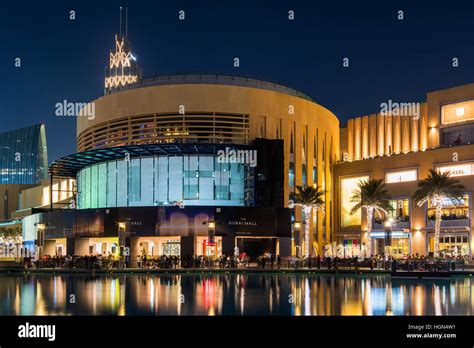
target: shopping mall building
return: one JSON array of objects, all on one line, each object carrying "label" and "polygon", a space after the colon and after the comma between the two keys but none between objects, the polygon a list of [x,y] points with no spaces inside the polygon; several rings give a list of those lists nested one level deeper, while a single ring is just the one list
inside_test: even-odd
[{"label": "shopping mall building", "polygon": [[[467,188],[462,204],[446,202],[442,222],[441,249],[469,254],[474,246],[471,221],[474,181],[474,84],[428,93],[426,102],[387,108],[379,113],[351,119],[341,130],[338,118],[330,111],[298,91],[268,82],[236,77],[209,75],[187,75],[142,79],[127,38],[118,37],[106,76],[104,95],[90,103],[77,118],[77,152],[53,162],[50,167],[51,185],[36,190],[42,203],[23,204],[17,216],[23,211],[23,237],[26,243],[39,243],[47,254],[74,254],[78,255],[115,253],[120,245],[130,247],[132,261],[143,253],[150,255],[233,255],[237,249],[254,257],[266,252],[286,257],[299,252],[296,247],[308,242],[312,254],[321,254],[327,245],[335,243],[354,247],[366,243],[367,235],[364,212],[351,215],[350,197],[360,179],[377,178],[384,179],[393,198],[392,254],[399,255],[414,253],[425,255],[433,249],[433,211],[429,206],[417,207],[411,198],[418,181],[426,177],[429,169],[450,170]],[[324,193],[325,209],[310,216],[310,240],[305,240],[295,229],[296,222],[305,220],[299,208],[289,209],[289,197],[298,185],[318,186]],[[373,250],[384,251],[385,217],[375,216],[373,235]],[[22,197],[36,196],[23,191]],[[64,181],[65,191],[57,187]]]},{"label": "shopping mall building", "polygon": [[[442,172],[448,171],[466,187],[465,197],[459,202],[455,203],[448,200],[444,203],[441,227],[440,244],[440,251],[471,256],[474,246],[472,221],[473,205],[472,194],[474,190],[474,84],[470,84],[433,92],[427,94],[426,102],[418,104],[395,105],[391,115],[384,110],[379,113],[351,119],[347,122],[347,126],[341,129],[341,160],[335,167],[334,214],[335,230],[333,239],[339,243],[349,245],[364,243],[367,237],[367,229],[364,213],[355,216],[349,213],[353,205],[350,201],[351,192],[360,179],[384,179],[392,198],[392,255],[413,254],[426,255],[434,250],[434,209],[429,205],[419,206],[414,203],[412,197],[420,180],[427,177],[429,168],[433,168]],[[385,225],[383,219],[376,217],[373,224],[373,246],[379,253],[383,251]]]},{"label": "shopping mall building", "polygon": [[[54,161],[49,169],[53,178],[72,178],[76,180],[75,208],[34,209],[31,215],[24,217],[24,239],[32,244],[40,235],[45,254],[107,254],[116,252],[118,246],[128,246],[133,260],[143,253],[150,255],[232,255],[244,252],[254,258],[266,252],[284,257],[295,253],[295,242],[292,238],[292,221],[302,220],[300,212],[293,213],[288,207],[288,197],[297,185],[318,185],[326,191],[325,201],[331,205],[332,169],[338,158],[339,140],[339,121],[333,113],[298,91],[276,84],[245,78],[210,75],[188,75],[143,79],[133,60],[127,38],[118,36],[107,73],[104,95],[90,103],[77,118],[77,153]],[[324,215],[312,216],[311,240],[307,241],[317,250],[317,242],[330,242],[332,214],[329,208]],[[88,114],[86,110],[94,110],[94,115]]]}]

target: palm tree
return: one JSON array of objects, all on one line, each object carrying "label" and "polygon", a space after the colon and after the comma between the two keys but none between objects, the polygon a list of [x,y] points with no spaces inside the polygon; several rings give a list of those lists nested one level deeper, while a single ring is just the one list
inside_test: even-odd
[{"label": "palm tree", "polygon": [[448,171],[441,173],[431,168],[427,177],[418,183],[418,187],[413,196],[414,200],[418,206],[423,206],[426,202],[430,202],[433,207],[435,207],[435,224],[434,247],[434,256],[439,257],[439,240],[441,225],[441,218],[443,203],[443,199],[450,199],[455,202],[461,200],[466,189],[464,185],[457,179],[450,178],[451,173]]},{"label": "palm tree", "polygon": [[371,239],[372,223],[374,212],[380,215],[385,214],[386,216],[391,209],[390,202],[390,196],[382,179],[374,179],[370,180],[360,180],[356,189],[355,189],[351,198],[351,203],[356,203],[351,210],[349,214],[353,214],[365,207],[367,214],[367,240],[366,253],[370,256],[372,255],[371,250]]},{"label": "palm tree", "polygon": [[317,185],[313,187],[309,186],[296,186],[297,193],[291,193],[290,198],[290,208],[293,208],[295,206],[301,206],[304,212],[305,218],[305,256],[308,257],[310,256],[309,247],[309,241],[310,219],[312,210],[321,211],[324,213],[324,202],[322,198],[324,194],[324,191],[320,191]]}]

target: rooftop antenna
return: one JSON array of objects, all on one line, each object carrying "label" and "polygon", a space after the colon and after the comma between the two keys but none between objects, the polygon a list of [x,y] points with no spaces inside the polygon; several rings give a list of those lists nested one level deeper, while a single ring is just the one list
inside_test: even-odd
[{"label": "rooftop antenna", "polygon": [[127,39],[128,35],[128,7],[126,7],[125,10],[125,36]]},{"label": "rooftop antenna", "polygon": [[122,8],[120,5],[120,30],[119,28],[120,38],[122,35]]}]

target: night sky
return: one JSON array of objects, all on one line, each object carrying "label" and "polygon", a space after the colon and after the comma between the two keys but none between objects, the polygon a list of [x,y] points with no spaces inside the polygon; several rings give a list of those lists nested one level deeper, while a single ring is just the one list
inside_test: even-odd
[{"label": "night sky", "polygon": [[[286,85],[303,92],[334,112],[342,120],[379,111],[381,102],[389,100],[404,102],[425,101],[426,92],[474,82],[474,1],[355,1],[262,1],[256,0],[184,1],[26,1],[1,1],[0,10],[0,75],[3,81],[0,96],[0,132],[39,123],[46,123],[50,161],[75,152],[75,117],[55,117],[55,104],[64,100],[87,103],[103,94],[104,68],[108,62],[109,50],[114,47],[114,36],[119,27],[119,6],[128,6],[129,20],[129,38],[144,76],[196,73],[225,74],[257,78]],[[178,21],[178,12],[185,9],[186,21]],[[341,61],[345,57],[350,58],[350,68],[344,68]],[[288,21],[288,10],[295,10],[295,21]],[[233,57],[240,57],[240,68],[233,68]],[[452,57],[459,57],[459,68],[452,68]],[[76,21],[69,20],[69,10],[76,10]],[[397,20],[398,10],[404,10],[404,21]],[[21,68],[14,67],[16,57],[21,57]]]}]

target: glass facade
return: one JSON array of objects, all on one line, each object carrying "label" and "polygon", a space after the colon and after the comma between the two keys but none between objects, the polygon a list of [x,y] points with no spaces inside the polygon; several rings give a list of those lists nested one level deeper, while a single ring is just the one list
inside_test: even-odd
[{"label": "glass facade", "polygon": [[248,169],[246,165],[239,163],[220,163],[217,157],[210,155],[185,155],[181,156],[161,156],[137,158],[133,158],[128,161],[124,160],[104,162],[84,168],[78,174],[78,209],[117,207],[175,205],[182,203],[186,205],[211,205],[244,206],[245,176]]},{"label": "glass facade", "polygon": [[36,125],[29,127],[23,128],[0,134],[0,184],[36,184],[48,177],[48,165],[45,129],[44,125]]}]

